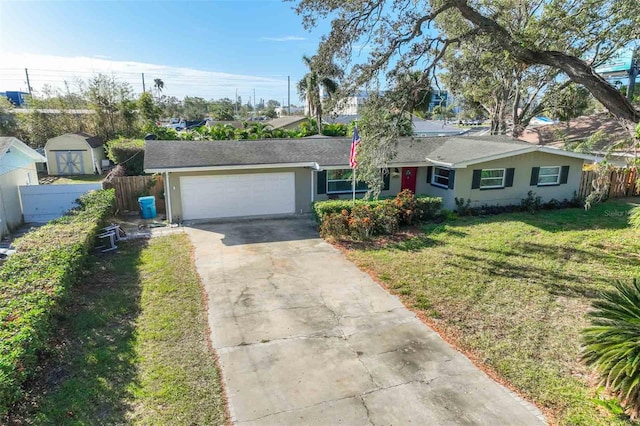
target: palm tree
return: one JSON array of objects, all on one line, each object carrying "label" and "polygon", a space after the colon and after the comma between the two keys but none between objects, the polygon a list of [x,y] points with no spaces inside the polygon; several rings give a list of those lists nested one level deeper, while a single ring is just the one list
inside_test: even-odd
[{"label": "palm tree", "polygon": [[309,68],[309,72],[298,82],[297,88],[301,98],[305,100],[310,115],[315,116],[317,122],[318,134],[322,135],[322,90],[330,100],[339,88],[336,79],[343,77],[343,71],[336,65],[332,62],[325,62],[320,64],[316,56],[310,57],[304,55],[302,59],[304,64]]},{"label": "palm tree", "polygon": [[155,79],[154,80],[154,87],[156,91],[158,98],[164,88],[164,83],[162,79],[158,78],[157,78]]},{"label": "palm tree", "polygon": [[620,282],[615,283],[615,289],[603,292],[602,298],[593,304],[594,310],[587,314],[591,319],[592,325],[582,332],[584,346],[583,357],[588,365],[595,367],[601,378],[601,383],[619,397],[621,403],[626,406],[632,418],[637,418],[640,411],[640,282],[634,279],[631,285]]}]

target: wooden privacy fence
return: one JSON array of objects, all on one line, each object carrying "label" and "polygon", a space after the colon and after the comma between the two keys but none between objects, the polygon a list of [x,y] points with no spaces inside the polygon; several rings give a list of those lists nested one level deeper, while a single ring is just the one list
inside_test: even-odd
[{"label": "wooden privacy fence", "polygon": [[164,190],[163,179],[161,175],[154,175],[152,176],[125,176],[112,178],[110,182],[103,182],[103,188],[108,189],[112,188],[115,189],[116,203],[116,207],[120,212],[127,211],[139,211],[139,206],[138,197],[151,195],[155,197],[156,210],[160,213],[165,213]]},{"label": "wooden privacy fence", "polygon": [[[609,174],[609,198],[620,198],[640,195],[636,187],[636,180],[638,179],[638,175],[636,169],[625,168],[613,170]],[[583,171],[578,194],[580,198],[584,199],[594,190],[593,185],[593,181],[596,176],[596,172],[592,171]]]}]

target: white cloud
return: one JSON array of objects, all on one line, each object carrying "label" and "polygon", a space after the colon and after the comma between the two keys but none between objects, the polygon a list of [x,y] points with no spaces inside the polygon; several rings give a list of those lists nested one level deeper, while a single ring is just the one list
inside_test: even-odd
[{"label": "white cloud", "polygon": [[286,77],[281,79],[270,77],[201,70],[185,67],[178,67],[130,61],[118,61],[96,56],[92,57],[69,57],[20,53],[0,52],[4,64],[11,64],[12,69],[0,69],[1,91],[10,90],[27,90],[24,68],[28,68],[31,87],[38,92],[46,83],[65,91],[65,80],[73,91],[77,79],[86,79],[97,73],[113,74],[123,81],[129,82],[137,93],[142,92],[142,73],[144,73],[147,91],[153,87],[154,78],[160,78],[165,83],[164,94],[181,98],[186,95],[202,97],[208,99],[225,97],[234,98],[236,88],[244,103],[251,97],[255,88],[257,98],[282,100],[287,95],[287,84]]},{"label": "white cloud", "polygon": [[286,42],[291,41],[303,41],[307,39],[305,37],[295,36],[283,36],[281,37],[261,37],[260,40],[263,41]]}]

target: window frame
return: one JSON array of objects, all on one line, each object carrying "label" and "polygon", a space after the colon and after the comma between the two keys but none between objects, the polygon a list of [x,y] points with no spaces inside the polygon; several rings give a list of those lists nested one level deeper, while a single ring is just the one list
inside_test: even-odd
[{"label": "window frame", "polygon": [[[481,169],[479,186],[478,190],[495,189],[501,189],[505,188],[506,180],[506,168],[492,168],[490,169]],[[497,185],[483,186],[482,182],[486,179],[498,179],[498,177],[483,178],[482,175],[485,171],[495,171],[497,170],[502,171],[501,184]]]},{"label": "window frame", "polygon": [[[353,170],[348,168],[342,169],[327,169],[326,182],[326,195],[333,194],[339,194],[352,193],[353,189],[352,190],[352,185],[351,178],[347,180],[348,179],[330,179],[328,175],[332,172],[348,170]],[[351,188],[347,190],[341,190],[333,191],[329,189],[330,182],[349,182]],[[361,193],[366,192],[370,189],[368,187],[363,189],[362,188],[358,189],[358,183],[365,183],[362,181],[356,181],[356,193]]]},{"label": "window frame", "polygon": [[[447,189],[449,188],[450,176],[451,169],[449,168],[437,166],[433,166],[433,167],[430,185],[442,188]],[[450,173],[447,176],[445,176],[439,175],[436,171],[438,170],[436,169],[446,170]],[[439,177],[447,180],[447,184],[444,184],[436,181],[436,177]]]},{"label": "window frame", "polygon": [[[539,166],[538,171],[537,187],[538,186],[553,186],[560,185],[562,170],[562,166]],[[556,180],[555,182],[547,182],[541,183],[540,180],[541,176],[553,176],[553,174],[543,175],[541,173],[542,170],[547,168],[555,168],[557,169]]]}]

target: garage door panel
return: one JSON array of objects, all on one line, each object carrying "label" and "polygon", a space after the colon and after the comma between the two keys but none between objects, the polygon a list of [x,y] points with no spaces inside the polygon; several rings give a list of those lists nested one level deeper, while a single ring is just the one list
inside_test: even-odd
[{"label": "garage door panel", "polygon": [[284,173],[263,173],[207,176],[186,176],[180,178],[182,208],[184,220],[280,214],[295,213],[295,175],[292,171]]}]

